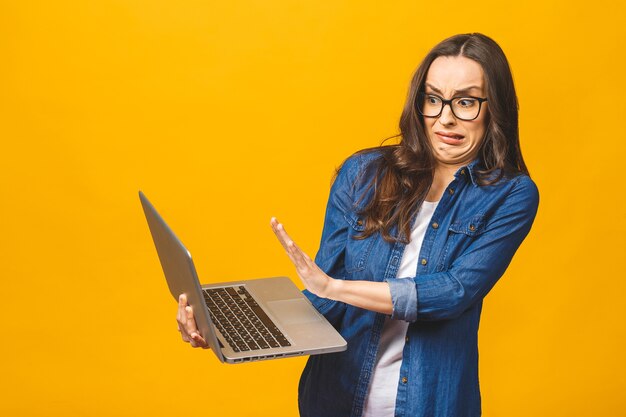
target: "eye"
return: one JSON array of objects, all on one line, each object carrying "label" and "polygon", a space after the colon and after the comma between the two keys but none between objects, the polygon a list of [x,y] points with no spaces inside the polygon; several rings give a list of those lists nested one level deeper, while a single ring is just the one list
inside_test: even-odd
[{"label": "eye", "polygon": [[433,105],[437,105],[441,103],[441,99],[439,97],[432,95],[426,95],[425,102],[428,104]]},{"label": "eye", "polygon": [[473,98],[458,98],[455,102],[456,106],[457,106],[464,109],[471,108],[477,104],[477,100]]}]

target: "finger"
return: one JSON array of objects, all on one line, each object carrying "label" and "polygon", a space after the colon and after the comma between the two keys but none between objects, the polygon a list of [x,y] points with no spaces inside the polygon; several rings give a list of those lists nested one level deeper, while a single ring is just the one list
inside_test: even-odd
[{"label": "finger", "polygon": [[306,267],[307,266],[305,261],[303,257],[303,253],[296,244],[293,241],[288,243],[288,250],[296,268],[300,270]]},{"label": "finger", "polygon": [[293,254],[299,253],[306,256],[304,253],[286,231],[283,224],[277,222],[276,231],[278,236],[286,250],[290,251]]},{"label": "finger", "polygon": [[183,341],[188,343],[190,342],[190,338],[184,329],[179,329],[181,334],[181,337]]},{"label": "finger", "polygon": [[179,299],[177,315],[177,321],[180,323],[184,318],[184,310],[187,304],[186,294],[180,294]]},{"label": "finger", "polygon": [[205,339],[198,333],[194,333],[193,335],[192,333],[192,339],[196,344],[199,347],[207,348],[208,346]]},{"label": "finger", "polygon": [[183,341],[190,343],[192,339],[191,334],[196,331],[195,325],[195,321],[193,317],[193,312],[191,306],[186,306],[183,310],[182,314],[183,318],[179,322],[179,330],[181,334]]},{"label": "finger", "polygon": [[314,263],[310,257],[294,242],[292,241],[289,247],[291,252],[291,256],[292,256],[295,262],[294,263],[300,268],[312,268]]},{"label": "finger", "polygon": [[301,268],[303,266],[303,262],[308,257],[291,238],[286,231],[283,224],[277,222],[276,218],[272,218],[273,222],[274,230],[281,243],[291,260],[294,265]]},{"label": "finger", "polygon": [[299,252],[302,258],[303,263],[307,265],[307,267],[312,268],[316,268],[317,266],[312,258],[306,253],[300,249],[298,247],[299,251]]},{"label": "finger", "polygon": [[179,297],[179,308],[184,309],[187,305],[187,299],[186,294],[182,293]]},{"label": "finger", "polygon": [[177,322],[178,330],[181,334],[181,337],[184,339],[182,340],[188,339],[188,335],[184,325],[179,322]]},{"label": "finger", "polygon": [[287,254],[294,265],[296,264],[295,260],[292,255],[292,251],[291,250],[290,245],[295,244],[286,233],[282,224],[278,223],[274,230],[276,235]]},{"label": "finger", "polygon": [[197,329],[194,316],[193,315],[193,311],[191,306],[187,306],[185,309],[186,316],[185,331],[186,329],[188,335],[190,335],[197,331]]},{"label": "finger", "polygon": [[278,222],[276,218],[272,218],[270,222],[275,233],[290,259],[299,272],[308,273],[310,269],[314,267],[312,259],[304,252],[299,247],[290,237],[282,224]]},{"label": "finger", "polygon": [[189,339],[185,327],[185,310],[186,300],[184,294],[179,295],[179,302],[177,311],[177,315],[176,317],[178,330],[181,334],[182,340],[189,343]]},{"label": "finger", "polygon": [[291,241],[293,241],[289,235],[286,231],[283,224],[279,223],[274,217],[273,220],[273,229],[276,235],[280,242],[287,251],[287,244]]},{"label": "finger", "polygon": [[275,234],[279,240],[284,249],[287,250],[287,245],[290,240],[291,242],[291,239],[285,230],[283,225],[282,224],[277,222],[277,221],[274,217],[272,223],[272,228]]},{"label": "finger", "polygon": [[293,246],[294,254],[297,254],[298,258],[305,264],[308,266],[312,266],[315,265],[315,264],[311,257],[305,252],[294,242],[293,241]]},{"label": "finger", "polygon": [[275,217],[272,217],[270,221],[270,225],[272,229],[272,231],[276,234],[277,232],[277,227],[279,223]]},{"label": "finger", "polygon": [[177,323],[178,327],[178,331],[180,332],[182,340],[186,342],[189,342],[189,336],[186,331],[183,325],[179,322]]}]

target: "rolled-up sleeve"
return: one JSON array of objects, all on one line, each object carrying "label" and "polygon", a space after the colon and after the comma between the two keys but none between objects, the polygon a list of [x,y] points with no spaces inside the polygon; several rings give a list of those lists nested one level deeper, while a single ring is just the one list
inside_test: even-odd
[{"label": "rolled-up sleeve", "polygon": [[412,279],[402,278],[386,279],[389,285],[392,298],[393,310],[391,317],[393,319],[402,320],[412,322],[417,319],[417,306],[418,300],[417,295],[417,291],[415,283]]}]

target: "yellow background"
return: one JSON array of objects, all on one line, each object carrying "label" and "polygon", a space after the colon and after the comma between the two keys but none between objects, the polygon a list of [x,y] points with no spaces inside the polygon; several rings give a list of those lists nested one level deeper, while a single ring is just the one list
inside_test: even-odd
[{"label": "yellow background", "polygon": [[626,327],[624,154],[626,150],[624,80],[625,11],[619,2],[536,1],[511,3],[499,1],[405,1],[271,0],[203,1],[195,0],[5,1],[0,2],[0,248],[2,281],[0,364],[0,416],[145,416],[166,415],[297,416],[296,387],[304,358],[232,366],[220,364],[209,351],[194,350],[180,341],[175,322],[176,305],[168,293],[136,192],[142,188],[193,252],[202,282],[295,273],[267,225],[272,214],[279,217],[309,254],[316,253],[332,171],[348,155],[397,132],[397,123],[412,72],[432,45],[455,33],[478,31],[497,39],[509,58],[518,90],[523,152],[542,197],[536,224],[505,276],[487,298],[480,331],[481,377],[484,416],[626,416]]}]

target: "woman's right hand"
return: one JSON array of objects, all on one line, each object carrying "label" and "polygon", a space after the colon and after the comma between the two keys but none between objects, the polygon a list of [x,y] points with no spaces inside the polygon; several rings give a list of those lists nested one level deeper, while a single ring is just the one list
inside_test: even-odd
[{"label": "woman's right hand", "polygon": [[183,341],[191,344],[192,348],[201,347],[205,349],[209,347],[206,341],[199,333],[193,313],[192,307],[187,304],[187,299],[185,294],[181,294],[179,297],[179,302],[177,316],[178,329],[181,334]]}]

